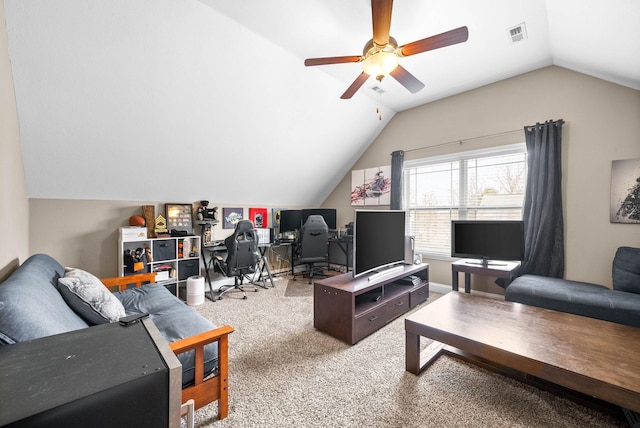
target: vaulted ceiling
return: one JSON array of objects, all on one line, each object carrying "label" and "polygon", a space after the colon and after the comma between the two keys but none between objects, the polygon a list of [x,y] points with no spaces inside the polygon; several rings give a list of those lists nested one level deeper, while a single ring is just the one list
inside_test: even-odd
[{"label": "vaulted ceiling", "polygon": [[[205,199],[225,204],[319,205],[397,112],[553,64],[640,90],[640,2],[636,0],[459,0],[395,0],[391,22],[391,34],[401,45],[465,25],[469,30],[468,42],[400,59],[402,65],[427,86],[414,95],[390,77],[379,83],[371,77],[349,101],[338,98],[361,72],[360,63],[305,67],[304,58],[361,54],[364,45],[371,37],[371,8],[368,0],[108,0],[4,0],[10,59],[12,64],[28,193],[30,198],[137,200],[181,202]],[[521,25],[526,37],[514,43],[508,30]],[[380,104],[382,120],[374,113]],[[374,85],[385,91],[380,97]]]}]

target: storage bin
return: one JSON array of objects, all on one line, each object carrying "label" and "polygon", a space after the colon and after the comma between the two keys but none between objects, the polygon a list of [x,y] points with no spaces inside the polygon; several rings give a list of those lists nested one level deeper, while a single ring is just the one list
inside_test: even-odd
[{"label": "storage bin", "polygon": [[161,240],[157,240],[153,241],[153,258],[154,262],[176,259],[176,240],[172,239],[166,239]]},{"label": "storage bin", "polygon": [[190,277],[199,275],[199,259],[193,259],[189,260],[181,260],[177,263],[179,264],[178,269],[178,280],[182,281]]}]

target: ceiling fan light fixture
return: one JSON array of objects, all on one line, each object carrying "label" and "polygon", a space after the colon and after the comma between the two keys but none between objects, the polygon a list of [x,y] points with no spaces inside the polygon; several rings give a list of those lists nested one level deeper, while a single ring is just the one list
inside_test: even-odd
[{"label": "ceiling fan light fixture", "polygon": [[382,48],[372,47],[366,54],[363,63],[363,71],[370,76],[378,77],[379,76],[388,76],[399,64],[399,59],[395,48],[389,44]]},{"label": "ceiling fan light fixture", "polygon": [[[362,62],[363,70],[343,94],[340,99],[350,99],[371,75],[381,83],[385,76],[390,75],[411,93],[416,93],[426,86],[399,64],[399,58],[426,52],[442,48],[467,41],[469,35],[468,28],[464,26],[403,45],[399,47],[396,40],[389,34],[393,0],[371,0],[373,36],[365,45],[361,55],[357,55],[306,59],[304,63],[307,66]],[[517,36],[518,30],[510,29],[511,36]]]}]

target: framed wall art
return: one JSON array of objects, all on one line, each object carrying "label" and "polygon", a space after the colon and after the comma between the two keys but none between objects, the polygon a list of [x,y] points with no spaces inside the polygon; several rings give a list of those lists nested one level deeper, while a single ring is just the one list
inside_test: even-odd
[{"label": "framed wall art", "polygon": [[172,230],[185,231],[190,234],[193,234],[192,213],[192,204],[170,204],[165,204],[165,209],[167,225],[167,229],[170,231]]},{"label": "framed wall art", "polygon": [[223,208],[223,229],[234,229],[236,225],[239,221],[243,219],[243,208]]},{"label": "framed wall art", "polygon": [[611,174],[611,186],[610,219],[610,223],[633,223],[640,224],[640,158],[636,159],[618,160],[612,161]]},{"label": "framed wall art", "polygon": [[273,227],[279,227],[280,225],[280,220],[282,208],[273,208],[272,211],[272,221]]},{"label": "framed wall art", "polygon": [[391,173],[391,165],[383,166],[352,171],[351,204],[353,206],[390,205]]},{"label": "framed wall art", "polygon": [[267,217],[267,208],[249,208],[249,218],[253,223],[255,228],[268,228],[267,222],[268,224]]}]

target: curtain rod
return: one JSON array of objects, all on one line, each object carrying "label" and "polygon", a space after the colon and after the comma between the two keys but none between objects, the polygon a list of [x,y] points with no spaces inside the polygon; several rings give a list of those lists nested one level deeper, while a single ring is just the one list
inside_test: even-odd
[{"label": "curtain rod", "polygon": [[466,142],[493,137],[510,134],[518,132],[523,132],[523,129],[513,130],[507,131],[491,134],[475,137],[465,139],[461,139],[444,143],[442,143],[430,146],[423,147],[412,149],[404,150],[405,153],[422,150],[435,148],[455,144],[462,144]]}]

